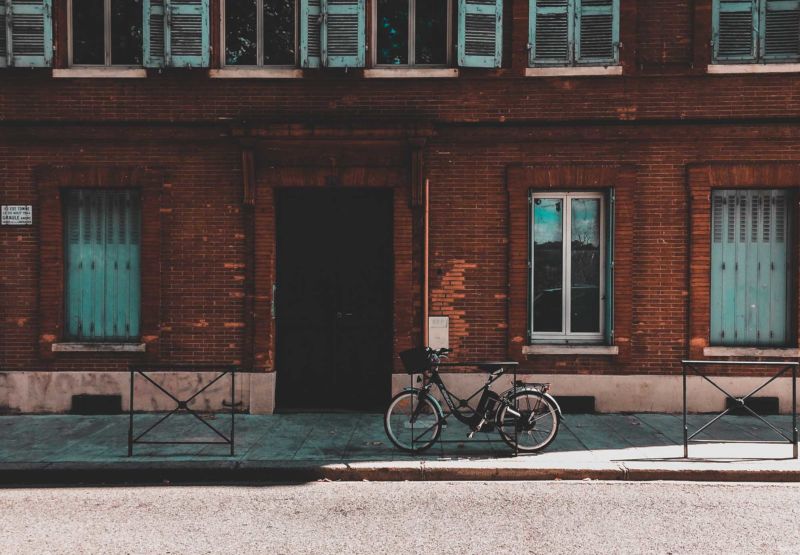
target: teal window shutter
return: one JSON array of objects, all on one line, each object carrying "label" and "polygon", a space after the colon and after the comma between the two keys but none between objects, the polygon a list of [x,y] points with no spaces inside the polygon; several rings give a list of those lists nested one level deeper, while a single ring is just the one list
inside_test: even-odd
[{"label": "teal window shutter", "polygon": [[503,0],[459,0],[458,7],[458,65],[464,67],[476,67],[497,68],[501,67],[502,59],[502,22]]},{"label": "teal window shutter", "polygon": [[614,64],[618,62],[619,29],[619,0],[575,0],[580,6],[575,8],[576,20],[574,27],[575,31],[575,59],[577,64]]},{"label": "teal window shutter", "polygon": [[538,65],[570,65],[573,57],[574,30],[573,3],[569,0],[530,0],[529,37],[529,62],[531,66]]},{"label": "teal window shutter", "polygon": [[141,220],[139,194],[131,190],[78,190],[68,191],[65,195],[66,332],[69,339],[85,341],[136,340],[140,333],[140,233]]},{"label": "teal window shutter", "polygon": [[797,61],[800,57],[800,0],[764,0],[761,10],[764,23],[759,30],[760,50],[759,54],[763,59],[773,61]]},{"label": "teal window shutter", "polygon": [[759,15],[758,0],[714,0],[712,12],[712,36],[714,61],[726,62],[752,62],[756,60],[756,43],[759,32],[758,27]]},{"label": "teal window shutter", "polygon": [[52,63],[53,44],[52,37],[52,17],[51,0],[4,0],[4,4],[0,6],[0,67],[10,66],[17,67],[49,67]]},{"label": "teal window shutter", "polygon": [[788,201],[786,192],[779,190],[720,190],[712,194],[711,343],[718,345],[781,346],[787,344],[788,316],[788,288],[787,260],[789,236]]},{"label": "teal window shutter", "polygon": [[144,12],[143,21],[144,67],[208,67],[210,63],[210,37],[209,0],[144,0],[143,6]]},{"label": "teal window shutter", "polygon": [[365,0],[301,0],[300,15],[301,34],[300,38],[301,66],[310,68],[321,67],[364,67],[366,57]]}]

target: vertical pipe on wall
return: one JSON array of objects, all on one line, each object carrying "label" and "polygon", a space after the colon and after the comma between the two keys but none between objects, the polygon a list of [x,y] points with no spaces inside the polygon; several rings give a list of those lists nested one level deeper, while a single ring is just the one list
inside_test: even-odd
[{"label": "vertical pipe on wall", "polygon": [[429,317],[429,227],[430,219],[429,196],[429,179],[424,179],[423,204],[423,209],[424,213],[423,222],[423,266],[422,270],[423,278],[422,313],[423,320],[422,324],[423,328],[423,342],[424,346],[428,346],[429,342],[429,327],[428,323]]}]

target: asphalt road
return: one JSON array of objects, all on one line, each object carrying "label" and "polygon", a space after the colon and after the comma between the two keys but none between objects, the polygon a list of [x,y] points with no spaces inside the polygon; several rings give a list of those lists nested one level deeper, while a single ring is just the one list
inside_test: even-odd
[{"label": "asphalt road", "polygon": [[800,553],[800,484],[619,483],[603,482],[439,482],[423,483],[319,482],[299,485],[230,486],[0,489],[0,550],[3,554],[44,553],[249,553],[279,554],[298,553],[330,554],[423,553],[461,554],[548,553]]}]

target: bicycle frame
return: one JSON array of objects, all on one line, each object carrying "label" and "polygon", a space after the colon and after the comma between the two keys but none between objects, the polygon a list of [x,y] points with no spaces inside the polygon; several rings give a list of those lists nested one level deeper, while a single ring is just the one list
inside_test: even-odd
[{"label": "bicycle frame", "polygon": [[[422,390],[428,395],[433,385],[436,385],[450,412],[448,415],[443,415],[443,420],[445,420],[451,415],[455,416],[457,420],[469,426],[473,426],[484,417],[476,410],[472,409],[469,403],[472,399],[490,389],[492,384],[496,382],[500,377],[504,375],[505,371],[490,375],[486,383],[465,399],[460,398],[448,390],[439,374],[438,365],[432,368],[430,372],[430,378]],[[473,410],[472,414],[466,415],[459,410],[468,407]],[[500,396],[500,402],[505,402],[505,393]],[[516,416],[520,416],[511,406],[510,408]]]}]

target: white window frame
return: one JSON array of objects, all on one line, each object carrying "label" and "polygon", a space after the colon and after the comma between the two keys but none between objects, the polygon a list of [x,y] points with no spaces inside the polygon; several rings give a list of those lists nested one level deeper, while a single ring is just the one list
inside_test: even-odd
[{"label": "white window frame", "polygon": [[416,8],[416,2],[425,0],[407,0],[409,4],[408,27],[409,32],[408,47],[408,62],[404,64],[378,64],[377,28],[378,22],[378,0],[373,0],[371,11],[372,20],[370,42],[369,42],[372,53],[371,59],[372,67],[379,68],[396,68],[400,69],[415,68],[450,68],[453,63],[453,22],[454,18],[453,7],[453,0],[446,0],[447,5],[446,54],[446,62],[442,64],[415,64],[416,50],[415,40]]},{"label": "white window frame", "polygon": [[[68,0],[67,4],[68,36],[68,64],[70,67],[85,68],[102,68],[106,67],[140,69],[144,65],[116,64],[112,64],[112,47],[111,24],[111,0],[103,0],[104,20],[104,64],[74,64],[73,55],[74,50],[73,33],[73,0]],[[144,43],[141,54],[142,60],[144,59]],[[142,23],[144,27],[144,20]]]},{"label": "white window frame", "polygon": [[[552,192],[536,192],[530,195],[531,201],[529,214],[530,222],[529,258],[530,262],[529,273],[530,288],[529,293],[529,336],[532,343],[586,343],[598,344],[605,341],[605,315],[607,298],[606,283],[606,201],[606,192]],[[599,332],[569,332],[571,321],[571,223],[572,199],[599,199],[600,274],[599,287]],[[534,255],[534,212],[535,200],[540,198],[561,199],[563,203],[562,228],[562,328],[562,332],[534,332],[534,270],[536,262]]]},{"label": "white window frame", "polygon": [[229,69],[246,68],[251,69],[255,68],[274,69],[290,69],[297,68],[299,64],[299,0],[294,0],[294,31],[293,35],[294,45],[294,64],[264,64],[264,2],[270,0],[256,0],[257,42],[257,50],[256,54],[257,58],[255,65],[234,64],[227,64],[226,23],[226,10],[227,0],[220,0],[220,7],[221,20],[220,25],[220,40],[221,44],[220,53],[220,67]]}]

